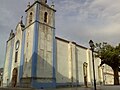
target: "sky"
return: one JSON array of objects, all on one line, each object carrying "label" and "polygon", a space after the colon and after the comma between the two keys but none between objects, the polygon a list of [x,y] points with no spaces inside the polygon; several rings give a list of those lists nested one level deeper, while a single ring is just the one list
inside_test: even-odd
[{"label": "sky", "polygon": [[[67,40],[76,42],[77,43],[86,47],[90,47],[88,43],[91,38],[95,43],[98,42],[106,42],[112,45],[116,45],[115,46],[119,43],[120,43],[120,0],[76,0],[54,0],[55,2],[55,9],[57,10],[56,15],[55,23],[56,27],[56,36],[67,39]],[[34,0],[0,0],[0,67],[3,67],[4,62],[5,58],[6,42],[8,39],[11,29],[15,30],[15,28],[18,22],[20,21],[22,15],[23,16],[25,21],[25,15],[26,17],[25,11],[27,7],[28,2],[34,3]],[[50,5],[52,0],[48,0]]]}]

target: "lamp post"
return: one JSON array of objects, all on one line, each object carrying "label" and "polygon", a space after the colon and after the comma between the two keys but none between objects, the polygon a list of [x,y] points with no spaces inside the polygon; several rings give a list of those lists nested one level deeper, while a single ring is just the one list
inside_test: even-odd
[{"label": "lamp post", "polygon": [[91,39],[89,42],[89,46],[90,45],[92,52],[92,58],[93,68],[93,72],[94,84],[94,90],[96,90],[96,81],[95,76],[95,72],[94,59],[94,54],[93,56],[94,49],[95,45],[94,47],[94,43]]}]

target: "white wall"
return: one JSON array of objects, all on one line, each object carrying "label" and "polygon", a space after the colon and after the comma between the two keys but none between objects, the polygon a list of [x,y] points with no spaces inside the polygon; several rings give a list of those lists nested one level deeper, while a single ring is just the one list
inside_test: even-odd
[{"label": "white wall", "polygon": [[[78,68],[77,70],[78,66],[78,62],[77,57],[76,53],[77,55],[76,48],[76,44],[72,42],[70,42],[69,45],[70,49],[69,47],[69,55],[70,59],[69,57],[69,62],[72,62],[68,65],[72,67],[69,68],[69,70],[71,73],[71,81],[72,83],[76,83],[78,78],[77,73],[78,75]],[[70,70],[70,68],[71,68],[71,69]],[[69,74],[69,76],[70,76],[70,75]]]},{"label": "white wall", "polygon": [[86,49],[82,48],[78,46],[77,48],[77,52],[78,66],[78,79],[80,84],[84,84],[84,80],[83,67],[84,62],[88,63],[87,62],[87,58]]},{"label": "white wall", "polygon": [[13,38],[7,42],[6,45],[6,51],[5,62],[4,66],[3,79],[3,86],[7,86],[8,85],[10,81],[9,82],[10,78],[11,77],[9,77],[11,73],[10,74],[10,70],[9,72],[11,66],[10,65],[11,61],[12,63],[11,57],[12,59],[12,54],[13,52],[12,51],[13,47],[14,43],[13,45],[14,41],[14,38]]},{"label": "white wall", "polygon": [[[102,82],[103,84],[103,79],[102,68],[98,68],[100,67],[101,60],[95,56],[96,53],[94,53],[94,62],[95,74],[96,83],[99,84],[100,84],[101,80]],[[92,80],[90,80],[92,83],[92,85],[94,81],[93,76],[93,66],[92,57],[92,53],[89,49],[88,54],[89,52],[89,67],[90,73],[89,72],[90,75],[90,79]]]},{"label": "white wall", "polygon": [[[77,83],[83,85],[84,85],[84,77],[83,64],[86,63],[87,63],[87,80],[88,84],[93,84],[93,69],[92,65],[93,67],[92,60],[92,52],[88,49],[82,46],[75,44],[77,43],[67,41],[59,38],[57,40],[56,38],[57,46],[57,69],[56,74],[57,72],[56,76],[57,74],[56,80],[57,78],[57,83],[68,83],[66,82],[73,83]],[[104,81],[101,79],[103,79],[102,70],[101,68],[98,68],[100,64],[100,59],[95,57],[94,56],[95,66],[96,81],[99,85],[100,81]]]},{"label": "white wall", "polygon": [[[24,58],[23,73],[23,78],[30,77],[31,77],[32,64],[31,66],[32,62],[32,58],[33,50],[33,45],[34,41],[33,43],[34,28],[34,22],[36,17],[35,14],[36,8],[36,4],[30,8],[28,7],[30,9],[27,9],[26,14],[26,22],[25,27],[26,25],[25,30],[25,42],[24,46],[25,44],[24,49]],[[32,13],[32,18],[31,16],[32,20],[30,23],[30,21],[30,13]]]},{"label": "white wall", "polygon": [[68,49],[68,42],[66,42],[56,39],[56,41],[57,47],[56,45],[57,52],[57,56],[56,63],[57,61],[56,75],[56,82],[59,83],[65,83],[70,82],[71,77],[70,79],[69,76],[69,71],[68,73],[69,69],[68,52],[69,54]]},{"label": "white wall", "polygon": [[[13,50],[12,61],[11,73],[10,78],[10,82],[12,79],[12,75],[14,67],[15,69],[16,67],[18,71],[17,80],[17,84],[19,81],[19,72],[20,66],[21,54],[22,40],[22,31],[21,24],[18,24],[16,28],[15,37]],[[20,44],[18,50],[16,50],[16,43],[19,39]],[[16,63],[15,61],[15,53],[18,52],[17,61]]]},{"label": "white wall", "polygon": [[[53,38],[56,36],[52,36],[55,34],[53,34],[54,30],[53,32],[54,25],[53,27],[54,23],[54,16],[53,18],[54,11],[51,9],[41,4],[39,4],[40,8],[38,9],[41,9],[37,12],[39,12],[39,20],[37,20],[41,23],[39,23],[38,38],[38,50],[37,65],[37,77],[39,82],[51,82],[53,77],[53,53],[56,53],[54,52],[53,51]],[[44,22],[44,15],[46,11],[47,13],[47,22]],[[39,79],[40,78],[42,79]]]},{"label": "white wall", "polygon": [[34,24],[32,24],[32,25],[25,29],[26,34],[25,38],[25,42],[24,55],[24,59],[23,72],[23,77],[31,77],[31,73],[32,65],[31,67],[32,61],[32,54],[33,46],[33,42],[34,28]]},{"label": "white wall", "polygon": [[104,76],[105,84],[107,85],[108,84],[112,84],[113,86],[114,82],[114,75],[113,71],[111,67],[107,65],[104,65]]},{"label": "white wall", "polygon": [[53,54],[52,56],[53,52],[52,50],[53,48],[53,32],[51,28],[50,27],[46,27],[40,24],[38,38],[39,42],[38,40],[38,52],[37,67],[37,77],[42,78],[52,78],[53,74],[53,57],[52,59]]}]

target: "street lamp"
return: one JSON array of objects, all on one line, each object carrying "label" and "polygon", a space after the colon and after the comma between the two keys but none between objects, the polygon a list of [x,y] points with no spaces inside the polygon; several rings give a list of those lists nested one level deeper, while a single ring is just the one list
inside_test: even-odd
[{"label": "street lamp", "polygon": [[94,43],[91,39],[89,42],[89,46],[90,45],[92,52],[92,59],[93,67],[93,71],[94,83],[94,90],[96,90],[96,81],[95,76],[95,72],[94,59],[94,54],[93,56],[94,49],[95,45],[94,47]]}]

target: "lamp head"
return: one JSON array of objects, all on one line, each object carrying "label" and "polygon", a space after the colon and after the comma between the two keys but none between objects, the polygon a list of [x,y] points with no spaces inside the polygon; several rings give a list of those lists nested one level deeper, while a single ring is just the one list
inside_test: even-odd
[{"label": "lamp head", "polygon": [[93,41],[91,40],[90,39],[89,44],[92,50],[94,50],[94,48],[95,46]]}]

